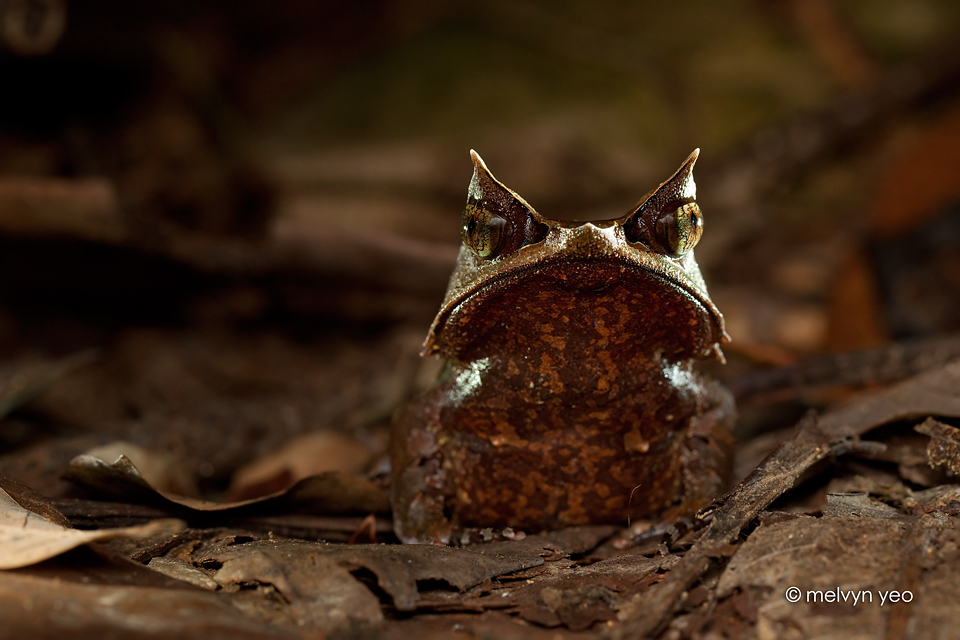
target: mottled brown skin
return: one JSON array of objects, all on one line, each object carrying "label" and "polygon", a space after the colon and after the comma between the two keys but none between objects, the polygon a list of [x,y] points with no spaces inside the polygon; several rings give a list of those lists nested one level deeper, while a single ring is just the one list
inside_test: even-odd
[{"label": "mottled brown skin", "polygon": [[[494,179],[477,155],[464,220],[465,243],[445,301],[427,339],[426,352],[444,355],[449,362],[437,383],[399,415],[394,426],[392,499],[396,532],[404,542],[449,542],[460,527],[514,527],[528,532],[589,523],[623,523],[629,517],[674,516],[694,511],[722,490],[731,472],[733,401],[727,390],[693,371],[694,360],[721,357],[718,344],[726,339],[722,317],[710,301],[692,253],[701,222],[692,176],[695,151],[675,174],[622,219],[582,224],[563,223],[543,218],[518,196]],[[693,211],[693,226],[668,226]],[[493,226],[494,234],[484,236],[475,223],[479,220]]]}]

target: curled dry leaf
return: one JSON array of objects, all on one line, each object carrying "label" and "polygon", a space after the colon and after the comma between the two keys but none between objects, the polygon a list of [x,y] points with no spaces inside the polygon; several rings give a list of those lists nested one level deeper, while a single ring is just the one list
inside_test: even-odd
[{"label": "curled dry leaf", "polygon": [[68,528],[50,521],[24,508],[5,491],[0,488],[0,569],[13,569],[28,566],[56,556],[69,550],[88,543],[122,537],[146,537],[179,530],[184,526],[181,521],[172,519],[160,520],[140,526],[85,531]]},{"label": "curled dry leaf", "polygon": [[151,451],[132,443],[123,441],[117,441],[86,451],[87,455],[103,460],[116,460],[122,456],[126,457],[136,468],[146,482],[160,492],[190,497],[200,497],[195,478],[186,467],[172,456]]},{"label": "curled dry leaf", "polygon": [[347,435],[329,431],[320,431],[295,438],[278,450],[253,462],[235,473],[227,493],[230,498],[240,500],[267,494],[286,488],[305,478],[331,471],[359,475],[371,461],[371,452],[358,440]]},{"label": "curled dry leaf", "polygon": [[181,496],[156,489],[146,480],[129,458],[121,454],[112,464],[87,454],[75,457],[64,472],[63,477],[95,495],[125,502],[159,505],[166,508],[204,512],[238,511],[256,507],[257,511],[282,507],[287,512],[307,509],[312,513],[364,513],[389,511],[389,502],[385,493],[373,483],[359,476],[337,472],[329,472],[303,479],[286,490],[258,498],[229,503],[222,503]]}]

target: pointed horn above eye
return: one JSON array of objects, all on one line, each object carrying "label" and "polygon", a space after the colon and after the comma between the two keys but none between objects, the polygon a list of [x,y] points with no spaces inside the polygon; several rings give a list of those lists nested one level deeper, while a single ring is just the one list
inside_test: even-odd
[{"label": "pointed horn above eye", "polygon": [[474,168],[474,173],[468,191],[468,200],[478,201],[491,198],[505,206],[510,200],[514,200],[539,219],[539,215],[521,196],[498,180],[490,171],[481,157],[475,150],[471,149],[470,153]]},{"label": "pointed horn above eye", "polygon": [[471,150],[474,171],[468,190],[467,205],[461,217],[461,236],[465,245],[482,259],[492,259],[515,251],[524,246],[543,240],[548,232],[548,227],[536,211],[520,196],[497,180],[487,168],[479,154]]},{"label": "pointed horn above eye", "polygon": [[468,197],[473,199],[480,200],[485,196],[490,196],[491,192],[502,192],[523,201],[518,195],[498,180],[494,176],[487,167],[484,161],[481,157],[475,150],[471,149],[470,152],[471,158],[474,165],[474,174],[469,188]]},{"label": "pointed horn above eye", "polygon": [[645,195],[624,219],[624,221],[647,212],[647,216],[660,214],[659,207],[671,205],[679,201],[692,201],[696,199],[696,186],[693,176],[693,169],[699,155],[700,149],[696,148],[688,156],[672,176],[660,184],[657,188]]},{"label": "pointed horn above eye", "polygon": [[470,155],[475,168],[481,168],[489,173],[483,160],[479,154],[473,149],[470,150]]},{"label": "pointed horn above eye", "polygon": [[700,153],[700,149],[696,147],[688,156],[674,175],[665,184],[673,184],[676,193],[678,197],[696,199],[696,185],[693,176],[693,169]]},{"label": "pointed horn above eye", "polygon": [[[699,154],[699,148],[692,151],[673,175],[644,197],[621,221],[628,242],[640,242],[665,254],[677,256],[681,255],[693,247],[699,239],[699,231],[691,242],[686,241],[693,237],[682,234],[684,240],[662,226],[666,223],[673,225],[678,219],[675,215],[679,208],[688,205],[694,205],[696,198],[696,186],[693,176],[693,169]],[[702,216],[697,208],[697,229],[702,226]]]},{"label": "pointed horn above eye", "polygon": [[468,191],[468,198],[474,200],[481,200],[485,190],[494,185],[503,188],[489,170],[481,157],[475,150],[471,149],[470,154],[474,167],[474,173]]}]

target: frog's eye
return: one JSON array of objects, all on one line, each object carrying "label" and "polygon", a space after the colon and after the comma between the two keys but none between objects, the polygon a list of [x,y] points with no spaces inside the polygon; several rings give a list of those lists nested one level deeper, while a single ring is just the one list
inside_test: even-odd
[{"label": "frog's eye", "polygon": [[480,257],[486,259],[492,259],[499,255],[509,230],[509,225],[507,220],[483,208],[468,204],[463,212],[461,222],[461,236],[465,245]]},{"label": "frog's eye", "polygon": [[674,256],[678,257],[684,255],[696,246],[703,232],[703,218],[699,207],[695,201],[680,206],[662,217],[656,223],[657,233],[663,244]]}]

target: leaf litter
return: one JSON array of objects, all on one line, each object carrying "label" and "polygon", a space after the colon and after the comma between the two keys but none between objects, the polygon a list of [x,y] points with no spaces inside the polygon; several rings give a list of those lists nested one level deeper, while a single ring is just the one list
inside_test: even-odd
[{"label": "leaf litter", "polygon": [[349,513],[384,512],[389,510],[389,503],[384,491],[362,476],[346,472],[330,471],[302,479],[286,489],[267,495],[234,502],[218,502],[194,498],[156,489],[125,454],[121,454],[111,463],[94,455],[84,454],[73,458],[62,476],[91,495],[147,504],[158,504],[171,508],[203,512],[249,511],[254,504],[262,510],[271,507],[290,511],[307,510],[317,513]]},{"label": "leaf litter", "polygon": [[139,526],[82,531],[68,527],[25,508],[6,491],[0,487],[0,569],[14,569],[38,563],[80,546],[95,542],[121,537],[143,538],[180,531],[185,524],[176,519],[166,519]]},{"label": "leaf litter", "polygon": [[[953,589],[956,579],[936,563],[904,562],[902,558],[960,558],[951,517],[960,513],[960,490],[948,484],[915,491],[902,484],[884,484],[886,475],[855,475],[845,482],[853,491],[828,493],[812,515],[765,511],[773,502],[817,477],[809,471],[827,457],[884,461],[885,444],[860,438],[881,425],[929,419],[916,429],[931,438],[926,451],[930,466],[955,463],[953,427],[927,418],[960,418],[960,363],[954,363],[883,390],[862,395],[821,416],[811,415],[737,487],[688,525],[647,529],[660,542],[652,548],[628,537],[617,527],[582,527],[535,535],[481,531],[470,539],[495,539],[458,548],[387,544],[329,544],[246,530],[216,530],[209,519],[187,530],[175,522],[82,531],[63,526],[51,504],[21,488],[0,495],[5,518],[17,524],[21,545],[37,550],[9,566],[28,566],[90,543],[104,556],[131,559],[184,587],[216,598],[205,605],[217,611],[206,623],[223,632],[237,624],[221,613],[225,605],[256,629],[288,633],[355,633],[402,628],[413,632],[472,611],[469,627],[475,632],[518,633],[520,622],[594,636],[641,637],[670,629],[690,635],[712,633],[721,622],[731,629],[801,630],[805,636],[836,628],[838,615],[851,613],[834,607],[789,605],[782,596],[785,585],[795,583],[811,590],[833,585],[872,591],[896,589],[926,594],[933,588]],[[91,455],[75,457],[65,474],[88,498],[109,499],[173,514],[243,514],[304,512],[313,515],[386,511],[382,488],[359,475],[326,471],[272,495],[228,504],[202,500],[155,488],[125,454],[109,462]],[[922,612],[934,621],[944,617],[948,598],[935,595],[877,614],[878,609],[860,608],[842,622],[847,632],[905,623]],[[36,595],[43,582],[6,572],[0,576],[0,590],[14,585]],[[151,600],[151,615],[161,617],[162,608],[180,602],[176,593]],[[61,595],[77,605],[89,601],[90,592],[75,584]],[[64,625],[67,618],[52,611],[36,625]],[[120,582],[96,587],[122,592]],[[122,446],[99,451],[119,452]]]}]

